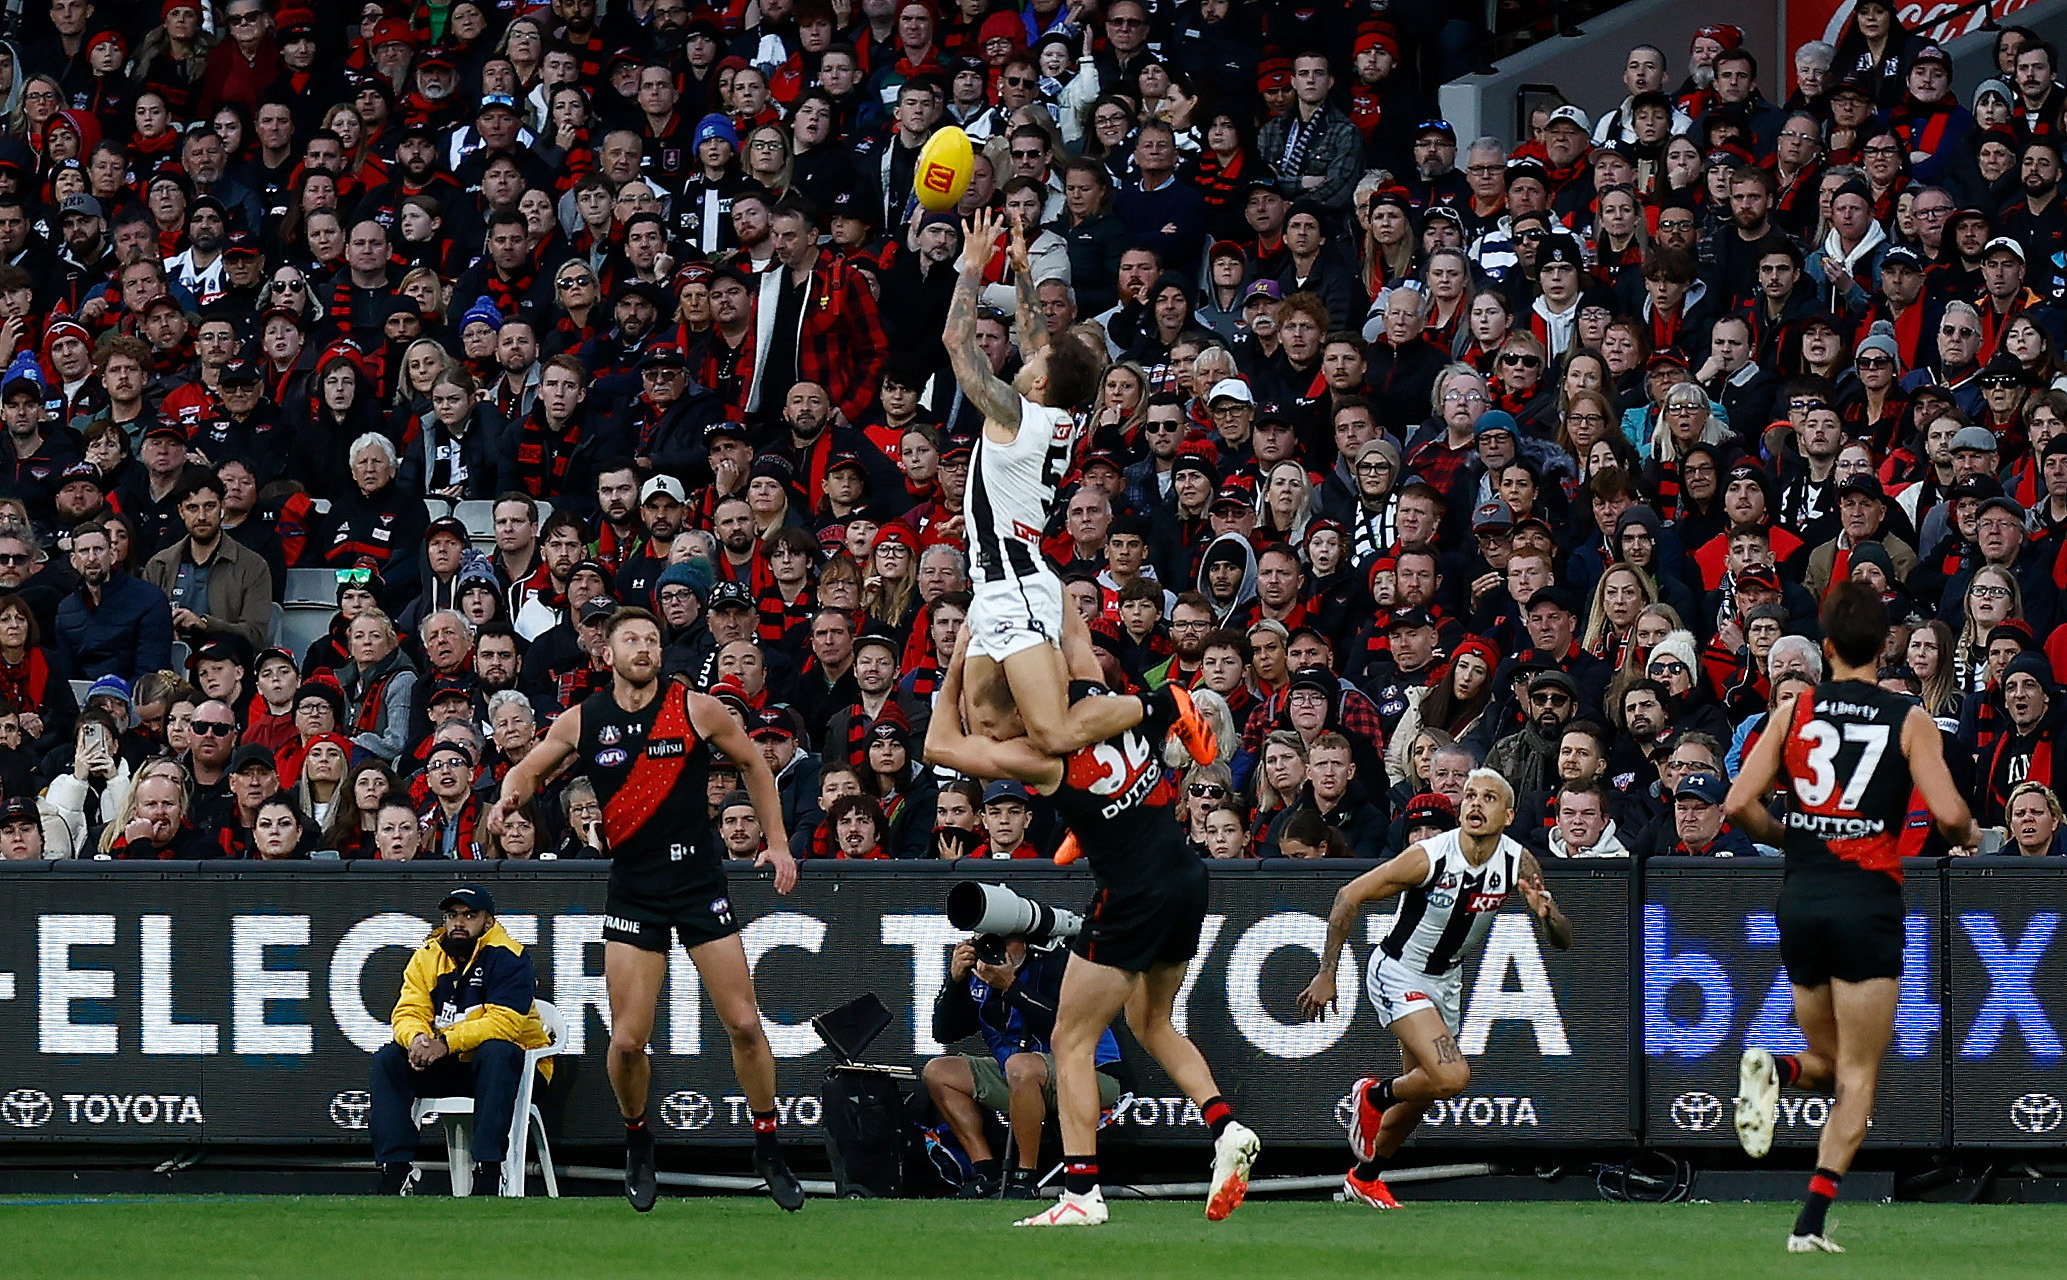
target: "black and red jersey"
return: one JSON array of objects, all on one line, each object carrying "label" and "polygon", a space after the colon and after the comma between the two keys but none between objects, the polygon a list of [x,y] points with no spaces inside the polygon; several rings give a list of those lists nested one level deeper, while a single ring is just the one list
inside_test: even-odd
[{"label": "black and red jersey", "polygon": [[1793,796],[1784,818],[1787,874],[1859,870],[1884,873],[1900,883],[1903,829],[1914,804],[1915,789],[1900,737],[1913,700],[1862,681],[1833,681],[1818,685],[1812,696],[1796,703],[1781,762],[1782,776]]}]

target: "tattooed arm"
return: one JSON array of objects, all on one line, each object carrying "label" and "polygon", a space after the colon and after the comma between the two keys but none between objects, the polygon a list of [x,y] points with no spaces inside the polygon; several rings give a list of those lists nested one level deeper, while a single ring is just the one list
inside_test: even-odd
[{"label": "tattooed arm", "polygon": [[1023,360],[1046,348],[1049,342],[1045,319],[1036,298],[1036,283],[1023,227],[1015,220],[1010,231],[1008,246],[1010,266],[1014,274],[1016,297],[1016,324],[1019,352]]},{"label": "tattooed arm", "polygon": [[984,413],[989,423],[1004,432],[1007,439],[1015,437],[1020,423],[1019,394],[993,371],[976,338],[977,305],[985,271],[996,248],[997,219],[989,210],[981,210],[965,222],[961,272],[952,298],[943,337],[953,372],[964,394]]}]

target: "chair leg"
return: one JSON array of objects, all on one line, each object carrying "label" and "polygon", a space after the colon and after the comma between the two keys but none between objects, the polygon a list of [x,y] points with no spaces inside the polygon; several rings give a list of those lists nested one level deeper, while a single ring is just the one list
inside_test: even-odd
[{"label": "chair leg", "polygon": [[499,1194],[506,1197],[523,1198],[526,1194],[526,1167],[527,1145],[532,1119],[537,1114],[536,1107],[526,1109],[520,1105],[513,1116],[511,1129],[502,1166],[502,1183]]},{"label": "chair leg", "polygon": [[472,1165],[470,1139],[470,1126],[464,1118],[456,1116],[443,1118],[447,1141],[448,1168],[453,1197],[464,1198],[472,1194]]},{"label": "chair leg", "polygon": [[557,1181],[553,1165],[553,1158],[541,1110],[534,1106],[530,1110],[533,1139],[537,1148],[542,1177],[549,1198],[558,1198]]}]

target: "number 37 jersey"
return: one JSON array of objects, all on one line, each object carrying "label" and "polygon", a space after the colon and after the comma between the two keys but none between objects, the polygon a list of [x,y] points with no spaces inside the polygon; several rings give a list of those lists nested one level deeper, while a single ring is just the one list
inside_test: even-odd
[{"label": "number 37 jersey", "polygon": [[1901,880],[1901,837],[1913,803],[1914,784],[1901,742],[1902,726],[1914,701],[1861,681],[1824,682],[1795,705],[1792,725],[1782,751],[1782,771],[1793,799],[1784,818],[1788,872],[1870,870]]},{"label": "number 37 jersey", "polygon": [[970,555],[979,582],[997,582],[1032,576],[1046,567],[1040,544],[1055,505],[1058,486],[1070,467],[1077,432],[1070,412],[1045,408],[1021,396],[1019,429],[1013,442],[1002,445],[980,430],[974,445],[966,503],[966,524]]}]

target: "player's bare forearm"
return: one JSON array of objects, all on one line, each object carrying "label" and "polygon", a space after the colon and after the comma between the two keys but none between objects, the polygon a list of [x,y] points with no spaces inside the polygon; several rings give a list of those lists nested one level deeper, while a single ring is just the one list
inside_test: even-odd
[{"label": "player's bare forearm", "polygon": [[1427,876],[1428,865],[1425,851],[1417,844],[1381,866],[1359,876],[1338,890],[1330,909],[1328,933],[1322,960],[1322,972],[1331,973],[1350,932],[1365,907],[1386,900]]},{"label": "player's bare forearm", "polygon": [[789,841],[783,821],[779,791],[772,772],[758,753],[754,752],[746,761],[736,761],[741,767],[744,784],[770,847],[787,849]]},{"label": "player's bare forearm", "polygon": [[572,707],[555,720],[546,733],[523,760],[512,766],[506,774],[500,795],[500,801],[513,808],[532,798],[538,791],[544,780],[552,776],[572,755],[578,747],[580,710]]},{"label": "player's bare forearm", "polygon": [[1518,869],[1519,885],[1539,936],[1555,949],[1566,950],[1570,948],[1573,937],[1572,929],[1543,880],[1540,867],[1534,855],[1524,851]]},{"label": "player's bare forearm", "polygon": [[959,277],[951,302],[943,336],[953,372],[964,393],[991,421],[1016,430],[1019,422],[1017,393],[995,373],[977,341],[976,326],[978,300],[981,278],[965,269]]},{"label": "player's bare forearm", "polygon": [[1015,281],[1016,303],[1016,326],[1022,360],[1028,358],[1048,345],[1049,340],[1045,320],[1037,299],[1031,270],[1020,270]]}]

